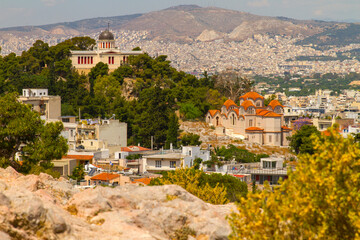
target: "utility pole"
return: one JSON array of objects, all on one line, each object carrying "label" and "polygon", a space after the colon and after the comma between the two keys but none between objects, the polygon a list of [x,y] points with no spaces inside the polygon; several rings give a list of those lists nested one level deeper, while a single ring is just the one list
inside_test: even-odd
[{"label": "utility pole", "polygon": [[153,136],[151,136],[151,150],[153,150]]}]

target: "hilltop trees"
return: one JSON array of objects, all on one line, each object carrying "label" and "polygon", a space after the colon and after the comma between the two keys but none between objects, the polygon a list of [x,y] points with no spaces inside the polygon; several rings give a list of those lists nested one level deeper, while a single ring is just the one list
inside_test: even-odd
[{"label": "hilltop trees", "polygon": [[296,171],[288,173],[289,178],[272,190],[267,186],[263,191],[255,193],[249,193],[247,199],[243,198],[238,206],[239,213],[233,213],[229,219],[233,231],[229,239],[357,239],[360,235],[360,180],[359,176],[360,170],[360,150],[352,138],[344,138],[332,127],[329,137],[313,135],[312,139],[314,146],[314,154],[300,154]]}]

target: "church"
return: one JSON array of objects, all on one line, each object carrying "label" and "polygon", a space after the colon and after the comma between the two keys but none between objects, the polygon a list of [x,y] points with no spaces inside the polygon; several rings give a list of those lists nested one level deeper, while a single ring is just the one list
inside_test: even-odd
[{"label": "church", "polygon": [[118,49],[115,45],[115,39],[113,33],[110,32],[108,28],[100,34],[96,45],[93,50],[71,51],[70,57],[72,64],[78,72],[88,74],[90,71],[97,63],[102,62],[108,64],[110,73],[116,69],[122,65],[128,63],[129,56],[139,55],[144,53],[141,51],[122,51]]},{"label": "church", "polygon": [[206,122],[210,125],[216,127],[217,131],[221,130],[221,133],[229,136],[233,136],[247,140],[250,142],[257,143],[261,145],[278,146],[288,146],[289,143],[287,137],[291,135],[291,129],[284,125],[284,117],[283,119],[284,108],[278,100],[272,100],[266,107],[264,104],[264,97],[255,92],[248,92],[239,98],[239,106],[231,99],[226,100],[220,110],[209,110],[206,116]]}]

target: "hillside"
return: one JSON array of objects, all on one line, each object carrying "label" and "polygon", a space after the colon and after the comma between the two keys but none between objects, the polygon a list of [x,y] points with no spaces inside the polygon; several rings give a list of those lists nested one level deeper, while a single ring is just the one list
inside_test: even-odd
[{"label": "hillside", "polygon": [[70,22],[38,26],[17,27],[0,29],[0,39],[5,33],[10,33],[21,36],[38,35],[53,35],[64,36],[86,34],[97,32],[107,27],[109,22],[113,31],[121,30],[141,31],[145,30],[150,32],[149,38],[156,40],[165,40],[181,42],[190,42],[195,40],[206,41],[218,39],[231,40],[243,40],[256,34],[283,35],[296,36],[300,34],[306,36],[311,36],[322,32],[328,29],[346,28],[347,24],[340,24],[331,22],[315,21],[303,21],[281,17],[272,17],[260,16],[244,12],[212,7],[205,8],[194,5],[184,5],[148,13],[123,16],[96,18]]},{"label": "hillside", "polygon": [[297,42],[297,44],[302,45],[310,44],[317,45],[321,47],[323,47],[331,45],[343,46],[354,43],[360,43],[360,24],[350,24],[346,26],[340,26],[331,28],[326,30],[322,32],[306,38],[304,40]]},{"label": "hillside", "polygon": [[10,167],[6,169],[0,168],[0,239],[4,240],[11,239],[91,239],[125,239],[168,240],[176,232],[180,230],[193,229],[198,239],[226,239],[230,232],[230,227],[224,217],[236,208],[232,204],[224,205],[212,205],[204,202],[178,186],[173,185],[146,187],[131,185],[113,188],[99,186],[94,189],[80,190],[74,187],[65,179],[55,179],[46,174],[23,176]]}]

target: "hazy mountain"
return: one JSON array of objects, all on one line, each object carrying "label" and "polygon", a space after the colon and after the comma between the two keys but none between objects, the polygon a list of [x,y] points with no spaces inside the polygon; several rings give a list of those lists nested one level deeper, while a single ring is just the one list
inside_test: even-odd
[{"label": "hazy mountain", "polygon": [[31,27],[17,27],[0,29],[0,38],[6,33],[11,33],[22,36],[27,35],[43,35],[72,36],[82,34],[89,34],[106,28],[109,22],[112,30],[132,30],[136,31],[145,30],[150,32],[149,38],[157,40],[166,40],[182,42],[201,41],[210,41],[218,39],[231,40],[243,40],[256,34],[283,35],[296,36],[300,34],[308,37],[318,35],[326,31],[335,31],[339,29],[345,29],[351,24],[345,23],[330,22],[311,20],[306,21],[293,19],[282,17],[272,17],[260,16],[244,12],[211,7],[204,8],[194,5],[183,5],[143,14],[138,14],[123,16],[107,17],[88,19],[73,22],[69,22]]}]

